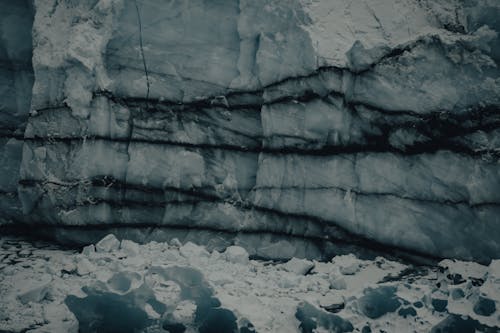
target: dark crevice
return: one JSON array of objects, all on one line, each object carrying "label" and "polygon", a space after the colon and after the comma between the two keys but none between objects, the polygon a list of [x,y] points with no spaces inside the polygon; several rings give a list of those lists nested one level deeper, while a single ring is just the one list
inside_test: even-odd
[{"label": "dark crevice", "polygon": [[143,37],[142,26],[141,17],[139,9],[137,2],[137,0],[134,0],[137,15],[139,30],[139,41],[140,51],[144,69],[145,74],[146,78],[146,89],[147,87],[146,96],[146,104],[148,108],[148,103],[150,91],[150,82],[148,72],[148,70],[145,57],[143,45]]},{"label": "dark crevice", "polygon": [[[347,67],[331,66],[320,66],[309,74],[293,76],[268,84],[259,89],[251,90],[238,90],[228,91],[225,95],[227,100],[237,96],[250,94],[260,97],[268,89],[276,87],[291,81],[296,81],[305,80],[319,76],[332,71],[336,75],[342,76],[344,72],[349,72],[357,76],[370,71],[379,64],[386,60],[399,57],[405,52],[411,50],[415,47],[421,44],[430,43],[441,45],[440,36],[423,36],[416,40],[394,48],[374,62],[368,68],[361,70],[353,70]],[[187,107],[192,106],[207,106],[214,105],[213,102],[218,96],[214,96],[192,102],[170,101],[160,101],[165,105],[183,105]],[[141,102],[142,101],[146,102],[144,98],[138,97],[130,97],[120,98],[115,96],[114,99],[117,101]],[[275,101],[268,101],[262,104],[248,104],[244,106],[250,108],[254,107],[256,108],[267,104],[280,103],[282,98]],[[94,95],[104,95],[111,97],[114,93],[107,91],[96,91]],[[286,100],[291,99],[300,99],[300,97],[282,97]],[[364,104],[364,102],[349,101],[354,104]],[[161,103],[158,99],[154,99],[155,104]],[[233,108],[240,107],[245,107],[242,105],[234,105]],[[332,91],[331,93],[343,94],[340,92]],[[389,112],[405,112],[395,110]],[[222,107],[225,105],[221,104],[216,106]],[[418,116],[418,113],[413,112],[413,114]]]},{"label": "dark crevice", "polygon": [[[408,110],[393,110],[383,109],[375,105],[366,102],[360,101],[347,100],[342,92],[332,91],[321,95],[310,90],[307,90],[300,95],[296,96],[283,96],[271,101],[255,103],[240,103],[232,105],[221,102],[223,99],[214,97],[191,102],[180,103],[180,102],[138,97],[127,97],[117,96],[109,91],[101,90],[94,92],[94,97],[102,96],[117,104],[123,105],[132,108],[139,108],[143,111],[152,113],[167,112],[196,112],[205,111],[208,109],[223,109],[231,111],[241,110],[261,112],[262,106],[295,102],[307,103],[311,101],[320,99],[326,103],[330,103],[328,99],[329,96],[343,99],[344,105],[347,109],[355,109],[362,106],[370,111],[393,117],[402,116],[407,116],[422,121],[439,118],[466,119],[471,115],[475,118],[489,116],[500,116],[500,105],[473,106],[465,107],[452,113],[452,110],[435,110],[424,113],[420,113]],[[41,108],[36,110],[38,114],[56,109],[67,108],[64,104],[57,106]],[[225,95],[225,100],[228,100],[229,95]],[[31,115],[32,119],[38,115]],[[241,94],[247,94],[247,92]]]},{"label": "dark crevice", "polygon": [[434,204],[450,206],[464,205],[472,209],[490,206],[496,206],[500,207],[500,202],[487,202],[471,203],[467,200],[439,200],[433,199],[417,198],[396,193],[388,192],[364,192],[354,189],[348,189],[336,186],[309,187],[291,186],[276,187],[270,186],[264,187],[256,187],[251,190],[256,191],[262,190],[267,191],[277,190],[286,191],[290,190],[297,191],[299,190],[304,191],[310,191],[333,190],[340,191],[346,194],[351,193],[357,196],[376,196],[391,197],[404,200],[420,202],[426,204]]},{"label": "dark crevice", "polygon": [[16,191],[11,191],[1,190],[0,188],[0,195],[13,197],[17,197],[18,196],[18,192]]},{"label": "dark crevice", "polygon": [[[242,210],[270,213],[283,218],[293,218],[311,221],[325,227],[336,228],[338,232],[342,233],[346,236],[358,237],[347,230],[328,221],[312,216],[300,214],[287,213],[277,210],[251,204],[247,202],[237,201],[230,202],[222,199],[217,195],[193,189],[182,189],[171,187],[166,187],[162,189],[149,187],[141,185],[128,184],[116,181],[109,177],[105,177],[101,179],[95,179],[90,182],[95,186],[109,187],[114,186],[119,190],[141,190],[147,193],[152,193],[162,194],[166,191],[171,191],[195,197],[199,200],[169,201],[149,202],[125,199],[114,200],[99,198],[92,199],[92,202],[77,203],[70,205],[59,205],[59,208],[66,209],[72,209],[77,207],[92,206],[104,203],[116,208],[131,207],[153,207],[164,208],[167,204],[189,205],[205,203],[212,203],[217,204],[219,203],[230,204]],[[19,182],[23,187],[30,187],[48,182],[24,179]],[[63,186],[62,184],[54,184]]]},{"label": "dark crevice", "polygon": [[[375,126],[382,131],[381,135],[364,134],[368,144],[328,145],[319,148],[313,147],[266,147],[266,141],[261,149],[259,140],[271,139],[280,136],[262,137],[258,134],[254,136],[242,133],[230,128],[224,129],[239,135],[254,139],[255,144],[250,147],[228,144],[211,144],[180,142],[142,138],[132,138],[137,142],[178,145],[205,148],[210,147],[231,150],[277,153],[288,153],[320,155],[355,152],[390,152],[411,155],[442,150],[447,150],[472,156],[482,156],[487,154],[497,158],[500,154],[494,149],[473,149],[456,142],[450,142],[446,140],[478,131],[490,131],[500,127],[500,116],[499,107],[495,105],[471,108],[464,113],[454,114],[448,111],[437,111],[426,114],[419,114],[409,111],[390,111],[374,108],[373,106],[362,103],[346,103],[346,109],[359,119],[359,113],[355,107],[362,106],[372,112],[391,117],[389,122],[383,122],[377,119],[370,121],[359,120],[361,126],[365,124]],[[170,105],[166,110],[170,116],[174,111],[183,114],[189,111],[198,111],[208,108],[228,108],[224,105],[215,105],[205,100],[189,104],[178,105],[167,102],[153,102],[159,104],[154,106],[157,113],[159,108],[165,108]],[[427,137],[424,141],[401,147],[396,148],[388,142],[390,135],[399,129],[407,129]],[[131,106],[139,109],[134,112],[141,112],[141,119],[147,116],[140,106],[147,101],[132,99],[123,99],[119,103],[127,103]],[[322,97],[311,92],[307,92],[299,100],[308,100],[320,98],[329,104],[328,97]],[[78,140],[78,138],[58,138],[52,137],[52,141]],[[124,140],[121,138],[92,137],[96,139],[109,140]],[[27,138],[34,141],[42,141],[39,137]],[[103,92],[108,98],[116,99],[116,97],[110,96]],[[396,117],[411,117],[400,120]],[[315,144],[304,138],[304,142]],[[247,105],[241,108],[250,107]]]},{"label": "dark crevice", "polygon": [[[110,189],[116,190],[122,193],[127,190],[134,190],[146,193],[152,193],[158,195],[162,195],[167,191],[173,192],[197,198],[204,201],[222,203],[230,203],[238,208],[247,209],[269,210],[275,212],[276,210],[255,205],[247,201],[236,201],[231,199],[227,199],[222,195],[218,194],[214,187],[208,186],[185,189],[171,186],[155,187],[137,184],[126,183],[109,176],[103,176],[99,177],[95,177],[89,180],[73,180],[62,182],[56,182],[45,180],[25,179],[19,180],[19,185],[26,187],[32,187],[39,185],[47,184],[64,187],[75,187],[88,184],[97,187],[104,187]],[[473,209],[479,209],[485,207],[496,207],[500,206],[500,202],[487,202],[471,203],[467,200],[442,200],[422,198],[417,198],[389,192],[365,192],[354,189],[348,189],[338,186],[318,186],[314,187],[288,186],[262,186],[250,188],[238,188],[239,191],[250,192],[275,190],[288,191],[314,191],[331,190],[343,192],[343,194],[351,193],[357,196],[378,196],[391,197],[403,200],[418,202],[426,204],[433,204],[451,206],[463,205]],[[114,204],[122,207],[128,205],[136,205],[161,207],[168,204],[183,203],[196,203],[200,200],[162,201],[132,201],[125,203],[126,200],[120,199]],[[95,198],[92,202],[98,203],[101,198]],[[308,219],[314,216],[306,215]]]},{"label": "dark crevice", "polygon": [[[306,103],[311,101],[320,99],[329,104],[328,96],[342,98],[345,106],[349,109],[355,109],[358,107],[363,107],[371,111],[380,113],[389,116],[408,116],[420,121],[436,119],[467,120],[470,116],[474,119],[500,115],[500,105],[490,105],[478,107],[471,106],[462,110],[457,110],[453,113],[449,110],[436,110],[425,113],[420,113],[408,110],[386,110],[366,102],[347,100],[342,92],[335,91],[331,91],[326,94],[321,95],[310,90],[307,90],[298,96],[283,96],[271,101],[255,103],[237,103],[233,105],[222,102],[228,100],[230,95],[239,94],[237,93],[227,94],[223,99],[215,97],[185,103],[138,97],[123,97],[117,96],[110,92],[101,90],[94,92],[94,97],[103,96],[116,103],[132,108],[136,108],[153,113],[165,111],[172,112],[180,111],[185,112],[197,112],[208,109],[244,110],[260,112],[261,108],[266,105],[280,104],[294,102],[299,102]],[[65,106],[55,106],[36,110],[40,112],[62,108]],[[262,94],[263,90],[258,92],[244,92],[240,94]]]},{"label": "dark crevice", "polygon": [[0,133],[0,139],[15,139],[21,141],[25,140],[24,139],[24,135],[20,134],[8,134]]},{"label": "dark crevice", "polygon": [[287,155],[291,154],[311,156],[327,156],[343,154],[372,153],[390,153],[402,156],[411,156],[431,153],[435,153],[439,151],[447,151],[475,158],[483,158],[485,154],[496,158],[500,157],[500,151],[494,150],[475,150],[457,143],[449,142],[436,142],[420,143],[405,147],[405,149],[401,149],[391,146],[387,143],[381,145],[376,142],[369,144],[352,144],[344,146],[326,145],[320,148],[308,148],[294,147],[272,148],[240,145],[226,144],[196,143],[182,142],[167,140],[157,140],[145,138],[114,138],[99,136],[75,137],[45,137],[36,136],[32,137],[24,137],[25,141],[51,144],[58,143],[69,144],[93,141],[104,141],[128,144],[131,143],[139,143],[155,145],[163,145],[196,149],[208,149],[223,150],[250,153],[265,153],[279,155]]},{"label": "dark crevice", "polygon": [[36,111],[36,114],[32,114],[31,113],[30,118],[34,118],[37,117],[38,114],[43,114],[44,112],[56,110],[65,109],[70,109],[70,108],[67,104],[63,103],[65,104],[50,106],[46,106],[41,108],[37,108],[37,109],[33,111]]},{"label": "dark crevice", "polygon": [[[255,135],[246,134],[234,129],[228,127],[218,126],[218,129],[225,132],[229,132],[241,137],[245,138],[254,142],[254,145],[251,147],[261,147],[261,141],[265,138],[261,135]],[[162,133],[171,133],[171,131],[168,131],[162,128],[158,128],[148,127],[141,126],[134,123],[134,129],[143,130],[144,132],[149,131],[158,131]],[[148,135],[140,132],[132,133],[131,140],[139,139],[137,140],[148,139],[148,138]],[[220,125],[218,124],[214,124],[208,121],[198,120],[197,122],[198,124],[215,125]],[[149,139],[150,140],[156,140],[154,139]]]}]

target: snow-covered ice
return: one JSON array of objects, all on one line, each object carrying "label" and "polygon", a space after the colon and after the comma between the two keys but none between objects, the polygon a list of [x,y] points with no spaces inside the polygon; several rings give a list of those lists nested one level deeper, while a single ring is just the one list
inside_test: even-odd
[{"label": "snow-covered ice", "polygon": [[[193,243],[175,244],[152,242],[141,245],[125,240],[121,240],[121,248],[113,247],[109,251],[93,252],[87,247],[80,252],[40,246],[18,239],[2,238],[0,272],[0,330],[11,332],[102,332],[106,331],[135,332],[234,332],[238,329],[242,332],[437,332],[461,332],[458,328],[466,327],[465,332],[493,332],[500,329],[500,290],[499,261],[494,259],[489,266],[455,260],[444,260],[434,265],[419,265],[378,257],[371,260],[362,260],[353,255],[340,255],[327,262],[294,258],[286,262],[253,260],[239,247],[228,248],[225,253],[211,252]],[[332,286],[332,281],[344,281],[342,288]],[[106,236],[104,244],[115,237]]]}]

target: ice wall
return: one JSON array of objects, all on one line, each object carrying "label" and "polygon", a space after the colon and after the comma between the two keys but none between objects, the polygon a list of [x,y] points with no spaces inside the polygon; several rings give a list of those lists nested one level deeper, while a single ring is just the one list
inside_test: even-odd
[{"label": "ice wall", "polygon": [[200,242],[212,242],[220,238],[254,248],[271,247],[273,251],[295,251],[286,240],[290,236],[341,241],[373,242],[432,255],[487,260],[500,254],[500,182],[499,153],[500,59],[499,24],[500,4],[495,0],[451,1],[298,1],[196,1],[124,0],[76,1],[34,0],[33,65],[35,76],[31,105],[32,111],[26,128],[18,188],[23,207],[23,219],[42,228],[52,225],[82,230],[90,226],[164,235],[205,232]]},{"label": "ice wall", "polygon": [[32,39],[31,32],[33,20],[33,8],[30,0],[11,1],[7,0],[0,0],[0,224],[5,224],[24,221],[21,204],[18,194],[19,171],[22,157],[23,137],[30,109],[31,93],[34,78],[31,60],[32,52]]}]

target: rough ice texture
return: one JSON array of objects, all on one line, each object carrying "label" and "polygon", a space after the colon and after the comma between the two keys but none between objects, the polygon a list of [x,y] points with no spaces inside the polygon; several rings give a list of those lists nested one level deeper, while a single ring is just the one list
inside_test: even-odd
[{"label": "rough ice texture", "polygon": [[[149,235],[153,229],[160,236],[199,233],[198,241],[216,242],[231,233],[231,241],[248,249],[250,253],[283,257],[312,256],[306,245],[299,247],[300,237],[338,241],[374,242],[430,255],[485,260],[498,256],[500,249],[500,169],[499,165],[500,49],[500,4],[494,0],[448,1],[305,1],[184,1],[136,0],[64,1],[34,0],[33,67],[35,77],[30,115],[25,132],[22,157],[11,158],[5,144],[2,167],[14,171],[21,158],[20,174],[5,179],[7,190],[18,194],[23,208],[3,220],[80,229],[90,226],[128,230]],[[15,89],[24,102],[30,89]],[[11,127],[18,123],[5,120]]]},{"label": "rough ice texture", "polygon": [[[371,260],[362,260],[353,255],[337,256],[326,262],[292,260],[286,263],[254,260],[235,261],[233,257],[189,243],[182,245],[153,242],[140,245],[127,240],[122,241],[122,249],[114,249],[108,252],[66,251],[45,246],[31,244],[14,239],[0,238],[0,276],[2,283],[0,290],[0,329],[6,332],[58,333],[89,332],[159,332],[161,327],[172,332],[446,332],[498,332],[500,325],[500,260],[492,260],[489,266],[456,260],[444,260],[436,266],[416,266],[378,257]],[[137,249],[132,253],[123,250],[123,241]],[[336,289],[334,281],[344,280],[344,288]],[[436,300],[445,305],[438,312],[435,307]],[[355,266],[357,270],[346,273],[344,268]],[[307,264],[307,274],[300,268],[301,264]],[[240,247],[229,252],[245,252]]]}]

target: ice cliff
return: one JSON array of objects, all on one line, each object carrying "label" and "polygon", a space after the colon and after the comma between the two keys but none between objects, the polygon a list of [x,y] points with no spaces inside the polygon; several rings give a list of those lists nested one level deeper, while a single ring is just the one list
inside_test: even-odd
[{"label": "ice cliff", "polygon": [[378,244],[434,256],[484,260],[498,258],[500,251],[500,37],[500,2],[493,0],[401,0],[337,1],[320,0],[254,1],[68,0],[0,1],[0,60],[1,194],[2,224],[51,232],[61,238],[92,242],[109,231],[139,240],[180,238],[218,247],[236,243],[261,256],[313,256],[322,252],[327,245]]}]

